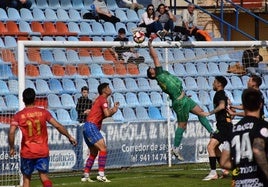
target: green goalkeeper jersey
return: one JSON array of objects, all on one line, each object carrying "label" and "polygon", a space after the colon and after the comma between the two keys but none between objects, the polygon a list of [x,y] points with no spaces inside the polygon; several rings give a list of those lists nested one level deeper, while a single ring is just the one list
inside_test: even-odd
[{"label": "green goalkeeper jersey", "polygon": [[179,78],[174,75],[173,75],[167,71],[163,70],[163,68],[161,67],[156,67],[156,79],[159,85],[164,92],[169,95],[170,99],[173,101],[177,99],[181,94],[183,90],[182,83],[182,81],[178,79]]}]

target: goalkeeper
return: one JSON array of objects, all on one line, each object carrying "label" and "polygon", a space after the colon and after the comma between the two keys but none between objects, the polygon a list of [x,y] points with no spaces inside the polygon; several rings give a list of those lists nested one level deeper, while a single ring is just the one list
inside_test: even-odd
[{"label": "goalkeeper", "polygon": [[179,151],[179,147],[183,136],[183,132],[185,131],[190,112],[198,116],[200,123],[206,128],[209,133],[214,132],[206,117],[204,117],[208,115],[208,112],[203,111],[203,109],[199,106],[192,99],[185,95],[183,89],[181,80],[167,71],[163,70],[163,69],[156,52],[152,45],[152,39],[148,40],[149,51],[151,56],[154,62],[155,68],[150,67],[147,71],[147,76],[151,79],[155,79],[161,88],[163,92],[169,95],[169,96],[172,101],[172,107],[176,113],[177,116],[178,126],[175,132],[174,146],[171,151],[178,159],[182,161],[184,160],[182,156]]}]

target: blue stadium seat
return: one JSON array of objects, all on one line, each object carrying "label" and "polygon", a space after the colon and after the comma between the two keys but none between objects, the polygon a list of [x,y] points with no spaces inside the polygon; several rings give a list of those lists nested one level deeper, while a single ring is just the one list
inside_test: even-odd
[{"label": "blue stadium seat", "polygon": [[[85,8],[89,8],[90,6],[93,2],[93,0],[83,0],[83,3]],[[76,0],[72,0],[74,1]]]},{"label": "blue stadium seat", "polygon": [[[171,119],[169,120],[174,121],[176,118],[174,114],[174,112],[169,106],[163,105],[162,105],[160,109],[161,114],[164,119],[167,120],[169,118]],[[168,115],[168,109],[169,111],[169,116]]]},{"label": "blue stadium seat", "polygon": [[87,34],[82,33],[82,31],[81,31],[79,26],[78,23],[71,21],[70,20],[67,24],[70,32],[74,32],[78,34],[78,36],[82,36]]},{"label": "blue stadium seat", "polygon": [[66,38],[62,36],[56,36],[55,39],[55,41],[66,41]]},{"label": "blue stadium seat", "polygon": [[142,16],[142,15],[145,11],[145,9],[138,9],[137,13],[140,20],[141,20]]},{"label": "blue stadium seat", "polygon": [[110,36],[105,36],[104,39],[104,41],[114,41],[114,37]]},{"label": "blue stadium seat", "polygon": [[49,85],[51,92],[59,94],[64,93],[64,90],[61,83],[58,79],[52,78],[53,79],[49,79]]},{"label": "blue stadium seat", "polygon": [[116,77],[114,77],[112,83],[113,81],[113,86],[115,90],[113,91],[120,92],[124,92],[128,91],[124,82],[123,79]]},{"label": "blue stadium seat", "polygon": [[104,77],[105,76],[103,72],[102,73],[102,69],[100,65],[98,64],[94,64],[96,63],[88,65],[90,66],[91,74],[91,76],[96,77]]},{"label": "blue stadium seat", "polygon": [[152,90],[155,91],[161,91],[161,89],[156,80],[154,79],[149,79],[149,83]]},{"label": "blue stadium seat", "polygon": [[107,0],[107,5],[108,9],[114,11],[118,9],[119,9],[118,4],[117,6],[116,0],[109,0],[108,2]]},{"label": "blue stadium seat", "polygon": [[75,125],[79,123],[77,121],[73,121],[70,116],[69,112],[67,110],[60,108],[58,109],[56,109],[56,113],[58,121],[64,125]]},{"label": "blue stadium seat", "polygon": [[17,42],[15,38],[16,37],[10,36],[5,36],[4,39],[4,41],[6,48],[16,48],[17,46]]},{"label": "blue stadium seat", "polygon": [[0,8],[0,16],[2,21],[5,21],[9,20],[8,16],[6,12],[3,8]]},{"label": "blue stadium seat", "polygon": [[115,37],[115,35],[116,37],[118,33],[117,32],[115,29],[114,24],[113,24],[110,22],[105,22],[103,23],[104,31],[104,35],[107,36],[107,35]]},{"label": "blue stadium seat", "polygon": [[71,79],[67,78],[63,78],[62,81],[62,85],[64,92],[69,93],[75,93],[80,91],[81,90],[77,90],[74,83]]},{"label": "blue stadium seat", "polygon": [[139,50],[138,48],[138,53],[142,56],[144,57],[145,61],[144,62],[148,64],[154,63],[153,62],[153,61],[148,51],[149,50],[147,50],[144,48],[140,48]]},{"label": "blue stadium seat", "polygon": [[184,77],[188,75],[188,74],[185,69],[184,64],[180,63],[174,63],[174,67],[173,67],[175,75],[179,76],[180,77]]},{"label": "blue stadium seat", "polygon": [[198,74],[197,70],[194,63],[189,62],[185,64],[185,69],[189,77],[190,76],[197,76]]},{"label": "blue stadium seat", "polygon": [[164,105],[164,104],[161,94],[158,92],[153,91],[153,92],[150,93],[150,99],[152,103],[153,106],[160,106]]},{"label": "blue stadium seat", "polygon": [[244,86],[241,79],[239,79],[241,78],[235,75],[234,75],[230,77],[231,84],[236,88],[234,89],[244,89],[247,87],[244,87]]},{"label": "blue stadium seat", "polygon": [[27,21],[25,21],[21,20],[20,22],[19,20],[19,30],[22,32],[26,32],[31,36],[39,36],[40,38],[41,34],[40,32],[33,32],[31,28],[31,27]]},{"label": "blue stadium seat", "polygon": [[201,48],[194,48],[194,50],[196,58],[195,62],[208,62],[208,60],[207,55],[205,50]]},{"label": "blue stadium seat", "polygon": [[219,62],[219,58],[217,52],[214,48],[208,48],[206,49],[207,57],[209,62]]},{"label": "blue stadium seat", "polygon": [[210,97],[209,93],[208,92],[204,90],[200,90],[199,93],[199,100],[202,105],[209,105],[213,103],[211,98]]},{"label": "blue stadium seat", "polygon": [[190,96],[192,100],[194,100],[197,104],[201,104],[201,103],[198,96],[196,92],[192,90],[188,90],[187,89],[186,94],[189,98]]},{"label": "blue stadium seat", "polygon": [[219,75],[221,75],[221,73],[217,64],[213,62],[209,62],[208,65],[208,70],[209,74],[214,76]]},{"label": "blue stadium seat", "polygon": [[184,48],[184,53],[185,59],[189,62],[193,62],[197,59],[196,58],[194,51],[191,49],[186,48],[185,50]]},{"label": "blue stadium seat", "polygon": [[47,0],[36,0],[36,7],[40,9],[44,9],[48,7],[49,7],[48,4]]},{"label": "blue stadium seat", "polygon": [[[6,48],[4,42],[2,38],[0,38],[0,48]],[[2,63],[3,62],[1,57],[0,59],[0,63]]]},{"label": "blue stadium seat", "polygon": [[125,98],[123,94],[118,92],[114,92],[116,93],[113,93],[112,98],[113,96],[113,102],[116,103],[114,102],[119,102],[120,104],[121,105],[118,107],[122,108],[127,107],[126,99]]},{"label": "blue stadium seat", "polygon": [[140,78],[137,78],[137,82],[138,86],[141,91],[150,91],[151,89],[150,85],[149,84],[148,79],[142,77],[138,77]]},{"label": "blue stadium seat", "polygon": [[58,19],[58,17],[55,11],[51,8],[46,8],[44,14],[45,12],[45,16],[47,21],[56,22]]},{"label": "blue stadium seat", "polygon": [[58,95],[51,93],[47,95],[48,103],[48,107],[52,109],[63,108],[61,101]]},{"label": "blue stadium seat", "polygon": [[150,67],[145,63],[140,63],[138,66],[140,74],[140,76],[146,77],[147,75],[147,69]]},{"label": "blue stadium seat", "polygon": [[9,94],[5,95],[5,97],[6,105],[8,110],[17,111],[19,108],[19,101],[17,96],[12,94]]},{"label": "blue stadium seat", "polygon": [[138,93],[138,100],[141,106],[147,107],[148,106],[152,106],[152,102],[150,96],[149,97],[148,93],[141,91],[139,92]]},{"label": "blue stadium seat", "polygon": [[12,72],[11,67],[7,64],[0,64],[0,79],[6,79],[15,78],[15,77]]},{"label": "blue stadium seat", "polygon": [[10,93],[13,94],[18,94],[18,81],[14,79],[9,79],[8,82],[8,88]]},{"label": "blue stadium seat", "polygon": [[37,79],[36,82],[36,93],[38,94],[42,94],[40,95],[44,94],[48,94],[52,92],[51,91],[48,84],[46,80],[41,79]]},{"label": "blue stadium seat", "polygon": [[231,104],[236,105],[241,105],[242,103],[242,98],[241,100],[242,92],[242,88],[241,90],[237,89],[234,89],[233,91],[233,95],[234,103]]},{"label": "blue stadium seat", "polygon": [[81,35],[87,35],[92,36],[93,35],[93,31],[89,23],[85,22],[81,22],[80,25]]},{"label": "blue stadium seat", "polygon": [[152,106],[149,106],[148,109],[148,114],[150,118],[150,119],[155,120],[164,120],[164,119],[161,114],[160,110],[156,107]]},{"label": "blue stadium seat", "polygon": [[197,71],[199,76],[206,76],[210,75],[207,67],[207,63],[201,62],[197,62],[196,67]]},{"label": "blue stadium seat", "polygon": [[65,52],[63,49],[61,49],[55,48],[57,49],[53,49],[52,51],[54,58],[55,62],[58,63],[63,64],[67,64],[68,62]]},{"label": "blue stadium seat", "polygon": [[0,96],[0,112],[4,112],[8,110],[5,100],[3,96]]},{"label": "blue stadium seat", "polygon": [[119,18],[122,23],[125,23],[129,21],[127,16],[125,12],[121,9],[117,8],[119,9],[115,9],[115,16]]},{"label": "blue stadium seat", "polygon": [[42,10],[38,8],[34,8],[33,11],[33,17],[35,21],[45,21],[46,19],[46,17],[43,11],[44,10]]},{"label": "blue stadium seat", "polygon": [[[129,21],[129,22],[126,23],[126,26],[129,33],[133,32],[132,31],[132,29],[137,28],[137,24]],[[131,10],[130,8],[129,10]],[[130,41],[131,41],[131,40],[130,39]]]},{"label": "blue stadium seat", "polygon": [[0,95],[4,95],[10,93],[10,91],[6,82],[7,81],[1,80],[0,81]]},{"label": "blue stadium seat", "polygon": [[123,110],[123,115],[125,120],[128,121],[136,121],[137,119],[136,115],[133,109],[129,107],[125,107],[121,110]]},{"label": "blue stadium seat", "polygon": [[78,117],[78,114],[75,108],[71,108],[70,111],[70,116],[71,120],[76,121],[77,121]]},{"label": "blue stadium seat", "polygon": [[235,101],[232,93],[230,90],[226,90],[225,88],[225,92],[228,98],[230,99],[231,103],[233,103],[233,104],[237,102]]},{"label": "blue stadium seat", "polygon": [[55,59],[54,58],[51,50],[49,49],[41,49],[40,52],[42,60],[46,62],[54,63]]},{"label": "blue stadium seat", "polygon": [[114,113],[112,117],[115,122],[121,122],[125,121],[125,120],[123,116],[122,112],[119,108],[118,110],[115,114]]},{"label": "blue stadium seat", "polygon": [[76,64],[81,62],[80,61],[78,54],[75,50],[69,49],[66,51],[66,56],[68,63]]},{"label": "blue stadium seat", "polygon": [[[244,88],[247,88],[247,84],[250,77],[248,75],[244,75],[241,77],[242,83]],[[263,80],[265,76],[264,74],[263,78]],[[268,79],[268,76],[267,77]],[[268,82],[267,81],[267,83],[268,83]]]},{"label": "blue stadium seat", "polygon": [[130,78],[128,77],[126,78],[125,79],[125,85],[127,90],[133,92],[138,92],[139,90],[139,88],[135,79],[134,78]]},{"label": "blue stadium seat", "polygon": [[146,120],[150,120],[150,118],[148,114],[148,112],[146,108],[142,106],[137,106],[135,109],[135,111],[137,119],[138,120],[142,121]]},{"label": "blue stadium seat", "polygon": [[51,69],[48,65],[44,64],[40,64],[39,66],[40,78],[45,79],[51,78],[55,76],[53,74],[51,70]]},{"label": "blue stadium seat", "polygon": [[187,76],[189,77],[185,77],[185,87],[186,85],[185,89],[188,90],[198,90],[198,87],[196,81],[193,77]]},{"label": "blue stadium seat", "polygon": [[21,19],[21,17],[19,11],[15,8],[10,8],[10,6],[7,10],[7,13],[9,20],[16,21],[22,20]]},{"label": "blue stadium seat", "polygon": [[219,70],[222,76],[223,75],[228,75],[227,71],[229,66],[230,65],[226,62],[220,62],[219,65]]},{"label": "blue stadium seat", "polygon": [[129,36],[133,34],[130,32],[129,33],[125,24],[121,22],[117,22],[116,24],[115,22],[115,26],[117,33],[120,28],[124,28],[126,32],[126,36]]},{"label": "blue stadium seat", "polygon": [[91,92],[97,93],[98,91],[98,89],[97,89],[99,85],[99,81],[97,79],[93,78],[88,78],[87,80],[88,84],[87,85],[89,88]]},{"label": "blue stadium seat", "polygon": [[196,80],[197,85],[199,90],[211,90],[212,89],[212,85],[209,85],[207,79],[206,78],[202,76],[198,76]]},{"label": "blue stadium seat", "polygon": [[71,18],[69,16],[66,10],[62,8],[58,8],[56,11],[57,13],[58,21],[60,21],[69,22]]},{"label": "blue stadium seat", "polygon": [[60,2],[59,4],[59,0],[48,0],[48,3],[49,7],[55,10],[56,10],[61,7]]},{"label": "blue stadium seat", "polygon": [[136,93],[131,92],[127,92],[126,95],[126,102],[129,108],[130,107],[135,107],[140,105],[140,104],[137,97]]},{"label": "blue stadium seat", "polygon": [[60,5],[60,7],[66,10],[73,8],[73,6],[71,2],[71,0],[61,0]]},{"label": "blue stadium seat", "polygon": [[100,83],[104,83],[104,82],[109,84],[110,89],[113,91],[114,91],[114,88],[112,82],[109,78],[102,77],[101,79],[100,77]]},{"label": "blue stadium seat", "polygon": [[81,0],[72,0],[72,6],[74,9],[81,10],[85,8],[84,5],[83,1]]},{"label": "blue stadium seat", "polygon": [[82,19],[80,12],[78,10],[71,8],[73,9],[69,9],[69,13],[70,21],[77,22],[79,22],[83,20],[83,17]]},{"label": "blue stadium seat", "polygon": [[186,62],[186,59],[182,49],[176,48],[173,49],[173,53],[174,59],[175,59],[179,62]]},{"label": "blue stadium seat", "polygon": [[[43,39],[43,41],[54,41],[54,38],[51,36],[44,36]],[[55,61],[50,61],[53,62]],[[53,58],[54,58],[54,57],[53,56]]]},{"label": "blue stadium seat", "polygon": [[97,22],[93,22],[91,23],[92,31],[93,31],[92,35],[98,36],[102,36],[105,35],[105,32],[103,27],[101,23]]},{"label": "blue stadium seat", "polygon": [[80,91],[83,86],[88,86],[88,83],[83,79],[81,78],[77,78],[73,81],[75,81],[75,86],[78,92]]},{"label": "blue stadium seat", "polygon": [[126,15],[128,20],[128,22],[133,22],[137,25],[140,21],[140,20],[136,12],[137,11],[135,11],[131,9],[127,9],[126,11]]},{"label": "blue stadium seat", "polygon": [[63,106],[63,108],[68,109],[75,108],[76,106],[75,102],[74,104],[74,100],[73,97],[69,94],[65,93],[61,95],[61,102]]},{"label": "blue stadium seat", "polygon": [[33,80],[26,79],[25,84],[26,89],[27,88],[31,88],[34,89],[35,93],[36,91],[36,87],[34,82],[33,81]]}]

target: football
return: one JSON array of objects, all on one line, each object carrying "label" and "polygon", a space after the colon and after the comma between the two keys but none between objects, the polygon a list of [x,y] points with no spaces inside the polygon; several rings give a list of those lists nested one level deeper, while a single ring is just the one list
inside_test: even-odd
[{"label": "football", "polygon": [[137,31],[133,34],[133,38],[134,42],[139,43],[143,43],[145,39],[145,33],[141,31]]}]

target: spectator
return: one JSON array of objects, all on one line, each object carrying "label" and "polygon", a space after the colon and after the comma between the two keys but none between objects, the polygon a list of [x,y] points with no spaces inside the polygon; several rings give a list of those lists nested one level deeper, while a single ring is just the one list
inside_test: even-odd
[{"label": "spectator", "polygon": [[162,24],[159,22],[159,18],[157,16],[156,18],[154,7],[152,4],[149,4],[146,9],[146,13],[145,11],[142,15],[141,23],[140,21],[139,27],[146,27],[146,36],[149,37],[150,37],[152,33],[156,33],[160,38],[164,38],[165,34],[166,36],[167,31],[163,30]]},{"label": "spectator", "polygon": [[99,19],[101,19],[107,22],[110,22],[114,24],[117,22],[120,22],[120,19],[113,15],[109,9],[108,8],[104,0],[94,0],[93,5],[94,3],[96,14],[97,12],[98,18]]},{"label": "spectator", "polygon": [[173,31],[174,27],[174,22],[176,21],[176,17],[174,15],[170,10],[169,12],[169,8],[163,4],[160,4],[157,9],[156,13],[156,17],[160,18],[159,19],[158,21],[162,24],[162,26],[164,29],[164,31]]},{"label": "spectator", "polygon": [[263,57],[259,54],[259,49],[253,48],[252,49],[248,49],[243,52],[242,59],[242,64],[244,68],[246,68],[247,71],[251,73],[256,73],[256,68],[258,67],[258,63],[262,61],[263,61]]},{"label": "spectator", "polygon": [[[130,62],[138,64],[141,63],[143,63],[145,59],[144,58],[144,57],[139,55],[134,49],[135,48],[123,47],[114,47],[116,48],[111,48],[110,50],[115,56],[116,60],[122,60],[126,63],[130,63]],[[129,40],[126,36],[126,32],[124,28],[120,28],[118,31],[118,36],[113,40],[116,41],[128,42]]]},{"label": "spectator", "polygon": [[188,4],[188,8],[182,11],[182,26],[175,26],[174,31],[182,33],[184,35],[190,36],[194,36],[197,41],[211,41],[211,38],[207,32],[198,28],[197,25],[197,13],[196,13],[194,4],[190,4],[192,3]]},{"label": "spectator", "polygon": [[157,7],[161,4],[166,4],[165,1],[166,0],[152,0],[152,5],[155,7]]},{"label": "spectator", "polygon": [[19,9],[24,8],[30,9],[32,5],[32,4],[31,0],[10,0],[8,4],[6,5],[11,8],[15,8],[19,10]]},{"label": "spectator", "polygon": [[124,8],[128,8],[132,9],[136,11],[139,9],[143,9],[144,7],[143,5],[138,3],[137,0],[117,0],[117,3],[119,7]]},{"label": "spectator", "polygon": [[78,100],[76,107],[76,108],[78,115],[78,120],[81,124],[82,123],[86,122],[86,118],[88,114],[89,113],[92,106],[92,99],[91,101],[88,97],[89,92],[89,88],[87,86],[83,86],[81,89],[81,93],[82,95]]}]

